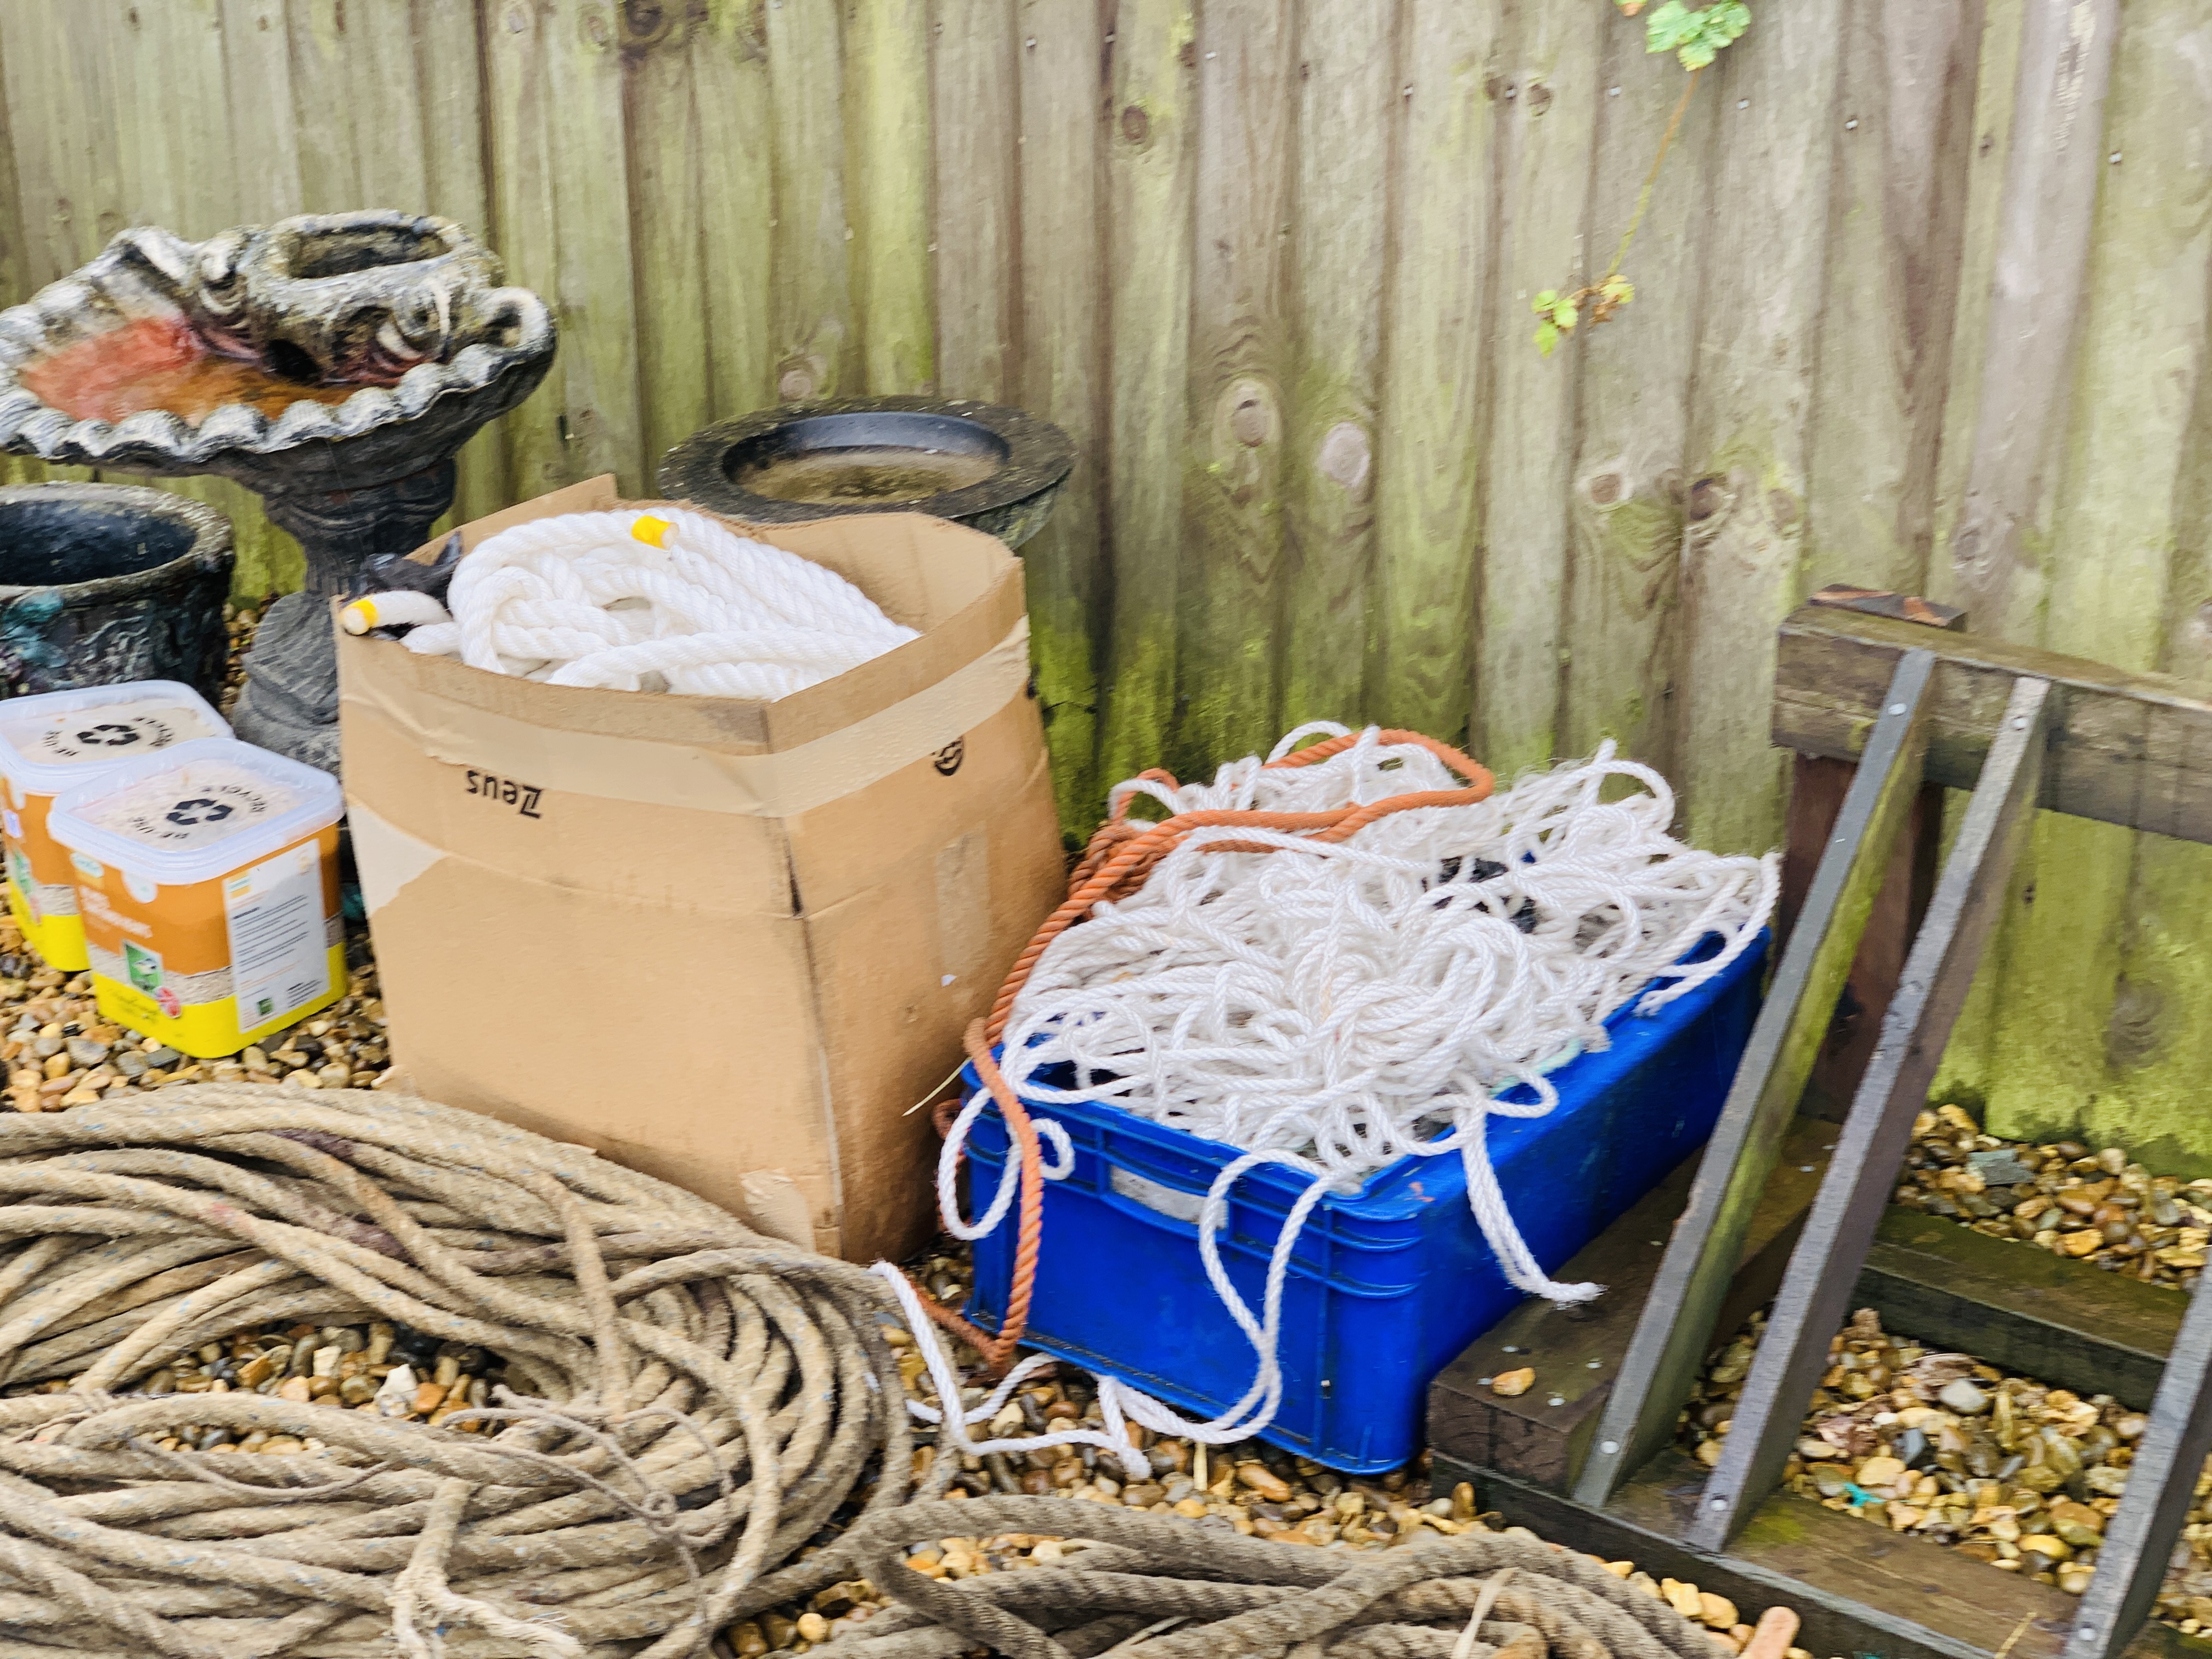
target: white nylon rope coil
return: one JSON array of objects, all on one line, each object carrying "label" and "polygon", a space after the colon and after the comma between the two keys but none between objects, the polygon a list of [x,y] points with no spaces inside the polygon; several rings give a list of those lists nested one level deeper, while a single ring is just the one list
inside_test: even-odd
[{"label": "white nylon rope coil", "polygon": [[[1480,803],[1387,814],[1338,845],[1243,828],[1199,830],[1161,861],[1136,894],[1102,904],[1045,951],[1012,1007],[1001,1060],[1008,1083],[1029,1103],[1099,1102],[1241,1150],[1212,1185],[1198,1224],[1208,1279],[1259,1357],[1252,1389],[1221,1417],[1196,1425],[1114,1378],[1100,1382],[1110,1430],[1121,1413],[1153,1430],[1220,1444],[1259,1432],[1273,1419],[1283,1384],[1276,1354],[1282,1293],[1297,1237],[1315,1205],[1407,1156],[1461,1155],[1474,1214],[1510,1283],[1557,1302],[1586,1301],[1602,1287],[1553,1281],[1520,1237],[1490,1164],[1484,1131],[1489,1116],[1541,1117],[1558,1103],[1546,1074],[1577,1054],[1607,1046],[1604,1020],[1632,1002],[1647,1015],[1720,973],[1757,939],[1776,902],[1778,861],[1704,853],[1671,837],[1674,796],[1657,772],[1617,757],[1609,741],[1590,760],[1529,776]],[[1109,800],[1150,793],[1172,813],[1212,808],[1309,812],[1460,784],[1426,748],[1384,744],[1370,727],[1356,745],[1316,766],[1268,770],[1256,756],[1223,767],[1212,782],[1175,787],[1140,778],[1117,785]],[[1310,1178],[1279,1234],[1257,1316],[1230,1283],[1218,1249],[1230,1192],[1248,1170],[1269,1163]],[[988,1210],[971,1225],[959,1217],[954,1182],[963,1140],[989,1096],[978,1091],[956,1121],[939,1161],[940,1210],[956,1236],[979,1238],[1004,1220],[1017,1188],[1012,1157]],[[1314,722],[1286,735],[1268,758],[1346,727]],[[1064,1131],[1041,1116],[1036,1125],[1060,1153],[1048,1176],[1067,1173]],[[1206,852],[1223,840],[1273,845],[1270,854]],[[1695,964],[1680,960],[1714,933],[1721,950]],[[1040,1074],[1072,1065],[1075,1087],[1051,1087]],[[1641,787],[1608,802],[1607,784]],[[1501,1097],[1526,1084],[1533,1102]]]},{"label": "white nylon rope coil", "polygon": [[[510,527],[478,544],[456,566],[446,604],[451,620],[423,622],[404,637],[408,649],[428,654],[457,654],[472,667],[560,684],[774,700],[840,674],[916,636],[836,573],[782,550],[744,538],[703,515],[670,507],[557,515]],[[410,620],[422,607],[397,595],[373,596],[370,619],[390,609],[392,621]]]}]

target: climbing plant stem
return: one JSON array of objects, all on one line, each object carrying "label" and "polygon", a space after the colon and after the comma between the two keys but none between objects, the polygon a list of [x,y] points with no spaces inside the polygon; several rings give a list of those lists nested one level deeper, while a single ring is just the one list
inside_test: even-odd
[{"label": "climbing plant stem", "polygon": [[1619,275],[1653,197],[1662,167],[1681,125],[1703,70],[1695,68],[1687,72],[1683,90],[1673,111],[1630,219],[1611,262],[1598,286]]}]

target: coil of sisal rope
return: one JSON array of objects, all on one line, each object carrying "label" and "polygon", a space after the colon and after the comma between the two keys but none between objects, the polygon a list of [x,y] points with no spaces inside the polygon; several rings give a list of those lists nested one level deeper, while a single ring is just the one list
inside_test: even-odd
[{"label": "coil of sisal rope", "polygon": [[[1022,1103],[1106,1103],[1240,1150],[1212,1183],[1198,1224],[1208,1279],[1256,1354],[1250,1390],[1211,1422],[1194,1423],[1115,1378],[1101,1378],[1100,1406],[1114,1436],[1124,1415],[1155,1431],[1221,1444],[1260,1432],[1273,1420],[1283,1384],[1275,1352],[1282,1291],[1300,1228],[1321,1200],[1406,1157],[1461,1156],[1475,1216],[1510,1283],[1561,1303],[1589,1299],[1601,1287],[1553,1281],[1522,1241],[1490,1164],[1483,1130],[1489,1115],[1540,1116],[1557,1104],[1547,1073],[1606,1041],[1605,1019],[1631,1004],[1649,1013],[1723,970],[1758,938],[1778,895],[1777,860],[1704,854],[1670,837],[1674,795],[1656,772],[1600,752],[1492,794],[1486,771],[1418,734],[1314,723],[1194,787],[1155,771],[1120,784],[1064,903],[1020,957],[969,1053],[984,1085],[949,1123],[938,1177],[946,1227],[970,1239],[999,1227],[1019,1195],[1020,1240],[1006,1327],[988,1337],[937,1309],[929,1312],[1004,1366],[1024,1327],[1040,1238],[1042,1182],[1068,1173],[1066,1134]],[[1261,1164],[1285,1165],[1310,1179],[1276,1241],[1256,1314],[1231,1285],[1217,1249],[1231,1189]],[[958,1214],[956,1178],[968,1127],[995,1103],[1020,1151],[975,1223]],[[1169,809],[1164,823],[1139,824],[1127,811],[1143,795]],[[1060,1066],[1073,1068],[1073,1087],[1042,1080]]]},{"label": "coil of sisal rope", "polygon": [[341,625],[356,635],[381,625],[412,625],[403,642],[421,654],[457,654],[472,667],[553,684],[774,700],[824,680],[917,637],[836,572],[778,548],[744,538],[705,515],[670,507],[556,515],[513,526],[486,538],[459,560],[443,604],[425,592],[382,592],[356,600],[341,612]]},{"label": "coil of sisal rope", "polygon": [[[1139,1647],[1148,1659],[1716,1659],[1717,1640],[1663,1601],[1621,1580],[1591,1559],[1520,1534],[1474,1531],[1396,1549],[1382,1557],[1329,1553],[1194,1528],[1187,1522],[1067,1499],[994,1498],[960,1503],[921,1502],[872,1516],[850,1536],[863,1572],[902,1604],[822,1650],[855,1659],[948,1659],[981,1650],[1012,1659],[1073,1659]],[[1047,1569],[942,1583],[906,1568],[903,1547],[915,1541],[981,1534],[1036,1534],[1084,1540]],[[1771,1609],[1747,1655],[1780,1659],[1797,1622],[1785,1609]]]},{"label": "coil of sisal rope", "polygon": [[[703,1200],[572,1148],[474,1115],[388,1094],[198,1085],[62,1113],[0,1119],[0,1644],[11,1656],[197,1659],[610,1659],[706,1653],[709,1632],[738,1617],[854,1575],[843,1543],[773,1571],[877,1475],[864,1516],[907,1498],[912,1445],[897,1366],[879,1320],[896,1308],[879,1279],[854,1267],[763,1240]],[[272,1321],[380,1319],[503,1356],[510,1385],[434,1426],[271,1391],[143,1392],[170,1357]],[[319,1440],[322,1455],[243,1455],[164,1449],[176,1425]]]}]

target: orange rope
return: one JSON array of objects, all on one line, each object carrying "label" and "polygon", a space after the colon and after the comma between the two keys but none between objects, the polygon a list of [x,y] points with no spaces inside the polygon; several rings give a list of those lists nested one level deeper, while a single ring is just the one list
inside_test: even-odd
[{"label": "orange rope", "polygon": [[[1001,1112],[1020,1157],[1018,1233],[1006,1316],[997,1334],[986,1333],[917,1287],[921,1304],[934,1322],[976,1347],[994,1375],[1004,1375],[1025,1331],[1041,1243],[1043,1188],[1042,1159],[1034,1125],[991,1054],[1002,1036],[1015,1000],[1050,942],[1102,902],[1139,890],[1155,866],[1200,828],[1235,828],[1287,833],[1319,844],[1338,843],[1386,815],[1407,810],[1471,805],[1487,798],[1495,785],[1492,773],[1459,750],[1419,733],[1390,728],[1379,733],[1382,743],[1424,746],[1469,785],[1463,789],[1411,792],[1358,806],[1300,813],[1206,808],[1147,823],[1127,817],[1133,797],[1125,797],[1094,835],[1071,877],[1068,896],[1046,920],[1012,966],[987,1019],[972,1022],[963,1041],[978,1077]],[[1299,768],[1331,757],[1360,741],[1358,733],[1328,738],[1267,763],[1267,769]],[[1267,853],[1281,849],[1274,843],[1225,840],[1206,843],[1206,851]],[[948,1133],[958,1110],[957,1100],[946,1099],[932,1115],[940,1136]],[[1139,775],[1177,787],[1174,775],[1155,769]]]}]

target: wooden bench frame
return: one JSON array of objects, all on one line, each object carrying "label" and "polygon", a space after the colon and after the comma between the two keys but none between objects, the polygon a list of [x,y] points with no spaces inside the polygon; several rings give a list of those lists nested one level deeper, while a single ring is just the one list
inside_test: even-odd
[{"label": "wooden bench frame", "polygon": [[[1807,1649],[1910,1659],[2139,1659],[2212,1649],[2148,1620],[2212,1440],[2212,1300],[2126,1279],[1888,1206],[1905,1152],[2038,807],[2212,842],[2212,702],[2185,682],[1972,638],[1957,612],[1897,596],[1831,589],[1782,628],[1773,736],[1796,754],[1784,951],[1708,1147],[1563,1270],[1612,1287],[1593,1308],[1524,1306],[1470,1348],[1431,1389],[1431,1436],[1441,1480],[1472,1479],[1486,1504],[1571,1545],[1698,1583],[1747,1606],[1788,1600],[1804,1614]],[[1777,1487],[1840,1323],[1865,1304],[1911,1334],[2148,1409],[2149,1422],[2087,1593],[2078,1599],[1923,1540],[1890,1533]],[[1676,1424],[1711,1352],[1771,1295],[1772,1307],[1717,1464],[1708,1471],[1674,1447]],[[1973,792],[1939,878],[1934,876],[1943,787]],[[1540,1387],[1508,1401],[1481,1386],[1487,1376],[1534,1362]]]}]

